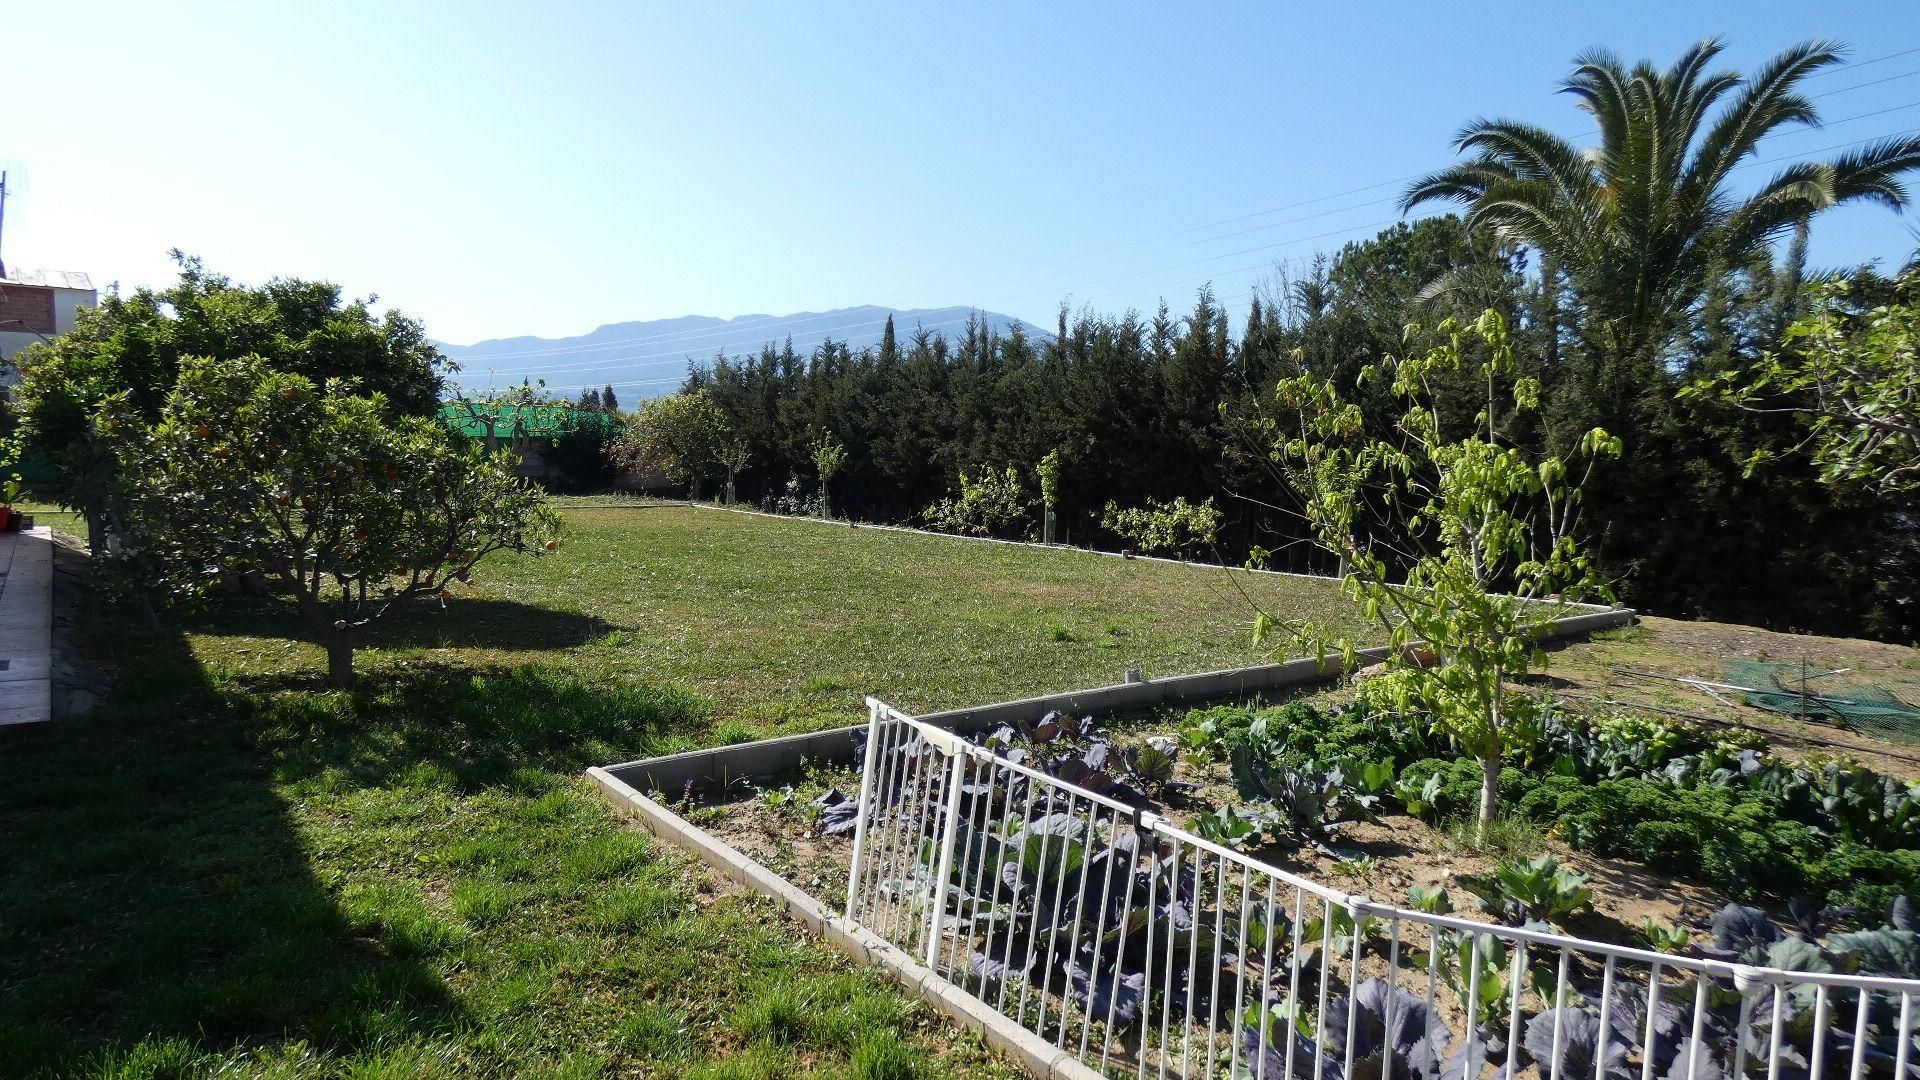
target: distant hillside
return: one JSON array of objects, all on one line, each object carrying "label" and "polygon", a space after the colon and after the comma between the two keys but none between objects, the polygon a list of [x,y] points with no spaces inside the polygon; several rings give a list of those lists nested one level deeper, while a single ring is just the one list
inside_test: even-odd
[{"label": "distant hillside", "polygon": [[528,336],[488,340],[469,345],[439,344],[443,352],[462,366],[456,381],[474,390],[544,380],[551,391],[569,397],[580,389],[612,384],[624,402],[671,392],[680,384],[690,363],[703,363],[723,349],[730,357],[755,352],[769,342],[779,345],[790,336],[796,351],[804,355],[829,337],[857,349],[880,344],[886,318],[891,315],[903,347],[918,328],[955,338],[963,333],[968,318],[976,315],[1002,336],[1017,322],[1031,338],[1048,339],[1052,336],[1015,317],[961,307],[903,310],[869,305],[822,312],[804,312],[781,316],[745,315],[726,320],[703,316],[607,324],[585,335],[551,339]]}]

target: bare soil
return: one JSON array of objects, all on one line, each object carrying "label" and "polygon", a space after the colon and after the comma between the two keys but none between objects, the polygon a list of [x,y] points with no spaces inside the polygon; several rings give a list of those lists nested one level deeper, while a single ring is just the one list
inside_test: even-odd
[{"label": "bare soil", "polygon": [[1920,681],[1920,649],[1865,640],[1782,633],[1729,624],[1644,617],[1633,626],[1555,648],[1548,670],[1535,684],[1578,711],[1634,709],[1683,714],[1704,722],[1734,724],[1764,733],[1774,754],[1790,759],[1839,754],[1888,773],[1912,779],[1920,776],[1920,745],[1891,742],[1841,725],[1828,718],[1798,718],[1745,705],[1734,692],[1716,696],[1683,684],[1629,673],[1638,672],[1720,681],[1727,660],[1805,663],[1815,672],[1849,667],[1845,680],[1901,682]]}]

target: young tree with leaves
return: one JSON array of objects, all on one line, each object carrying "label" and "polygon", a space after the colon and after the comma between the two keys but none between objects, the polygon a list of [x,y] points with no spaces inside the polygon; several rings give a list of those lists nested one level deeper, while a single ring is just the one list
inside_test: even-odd
[{"label": "young tree with leaves", "polygon": [[1056,447],[1048,451],[1037,464],[1036,469],[1039,481],[1043,508],[1042,541],[1048,544],[1056,543],[1056,511],[1059,505],[1065,462],[1060,449]]},{"label": "young tree with leaves", "polygon": [[[1479,760],[1483,777],[1478,819],[1483,827],[1495,817],[1502,760],[1528,733],[1534,707],[1512,684],[1547,663],[1541,643],[1562,602],[1605,593],[1576,537],[1581,485],[1596,459],[1619,454],[1619,441],[1596,428],[1581,442],[1582,474],[1577,480],[1561,457],[1533,458],[1501,436],[1509,415],[1538,407],[1539,386],[1518,375],[1507,322],[1490,310],[1470,326],[1442,323],[1443,342],[1423,356],[1388,360],[1363,372],[1362,382],[1384,380],[1405,407],[1389,439],[1369,437],[1362,412],[1333,382],[1309,373],[1281,381],[1276,392],[1282,410],[1294,418],[1289,432],[1274,428],[1273,460],[1300,501],[1312,538],[1345,567],[1341,588],[1386,634],[1399,707],[1422,710]],[[1298,653],[1323,657],[1337,650],[1352,669],[1360,645],[1316,620],[1290,622],[1262,611],[1257,619],[1256,638],[1280,636]],[[1484,387],[1484,408],[1464,435],[1445,432],[1433,392],[1437,378],[1470,371]],[[1382,538],[1367,526],[1368,507],[1385,507],[1395,518],[1394,534]]]},{"label": "young tree with leaves", "polygon": [[394,416],[381,393],[364,394],[345,379],[322,383],[251,356],[233,359],[186,357],[156,421],[150,425],[127,393],[104,405],[100,429],[124,483],[129,530],[108,559],[150,591],[158,586],[175,600],[195,600],[230,570],[260,573],[288,596],[328,654],[329,680],[338,687],[352,684],[354,651],[365,629],[403,602],[444,595],[494,551],[552,551],[559,521],[535,486],[515,476],[512,457],[471,447],[435,418]]},{"label": "young tree with leaves", "polygon": [[846,446],[829,433],[821,433],[811,446],[811,458],[819,481],[821,514],[823,518],[831,518],[829,483],[833,475],[839,471],[847,460]]}]

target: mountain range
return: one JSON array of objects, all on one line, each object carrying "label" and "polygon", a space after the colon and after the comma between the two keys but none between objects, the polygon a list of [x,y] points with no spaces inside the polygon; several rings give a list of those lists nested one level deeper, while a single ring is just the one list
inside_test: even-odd
[{"label": "mountain range", "polygon": [[817,312],[800,312],[787,315],[742,315],[730,319],[696,316],[606,324],[584,335],[556,338],[525,336],[484,340],[470,345],[436,343],[461,369],[454,381],[472,391],[544,381],[549,391],[569,398],[582,389],[612,385],[624,402],[670,393],[681,384],[689,365],[703,363],[722,350],[732,357],[757,352],[769,342],[778,347],[791,337],[794,350],[804,356],[828,338],[856,349],[880,344],[887,317],[892,316],[900,344],[905,347],[919,329],[953,338],[963,334],[968,319],[976,317],[1003,337],[1017,324],[1031,338],[1050,340],[1051,335],[1018,318],[964,307],[905,309],[868,305]]}]

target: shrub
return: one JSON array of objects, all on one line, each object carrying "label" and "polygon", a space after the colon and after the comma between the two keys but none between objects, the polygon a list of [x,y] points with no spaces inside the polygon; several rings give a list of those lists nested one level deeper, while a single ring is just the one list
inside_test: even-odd
[{"label": "shrub", "polygon": [[1573,846],[1599,856],[1632,858],[1662,872],[1699,879],[1737,896],[1750,896],[1762,890],[1780,893],[1795,892],[1806,883],[1802,868],[1815,857],[1816,836],[1802,823],[1782,820],[1769,800],[1726,788],[1681,789],[1639,778],[1619,778],[1588,786],[1575,777],[1549,777],[1520,801],[1521,812],[1542,822],[1557,822],[1562,837]]},{"label": "shrub", "polygon": [[960,495],[941,500],[927,507],[923,514],[929,529],[970,536],[1028,536],[1034,501],[1024,489],[1017,470],[1010,466],[1000,473],[984,467],[977,476],[970,476],[963,470],[958,476]]}]

